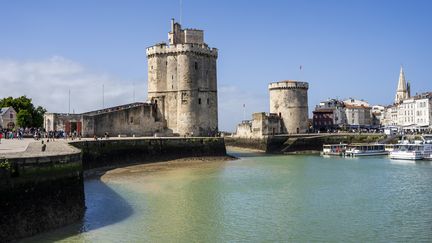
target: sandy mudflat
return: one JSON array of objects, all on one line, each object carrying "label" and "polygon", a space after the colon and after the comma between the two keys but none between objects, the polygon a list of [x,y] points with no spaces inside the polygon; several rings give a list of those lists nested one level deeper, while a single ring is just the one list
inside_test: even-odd
[{"label": "sandy mudflat", "polygon": [[101,177],[102,181],[109,181],[112,179],[124,176],[128,176],[128,177],[136,175],[149,174],[156,172],[167,171],[182,168],[195,168],[218,167],[223,166],[227,162],[235,160],[235,158],[228,156],[217,156],[215,157],[199,157],[185,158],[152,163],[135,165],[127,166],[120,168],[113,169],[105,172],[103,176]]},{"label": "sandy mudflat", "polygon": [[243,152],[260,153],[265,153],[265,151],[264,150],[249,148],[234,146],[226,146],[227,151],[238,152]]}]

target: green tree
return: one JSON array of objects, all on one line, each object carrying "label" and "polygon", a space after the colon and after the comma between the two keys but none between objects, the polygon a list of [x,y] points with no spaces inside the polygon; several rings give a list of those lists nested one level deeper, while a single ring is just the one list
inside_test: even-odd
[{"label": "green tree", "polygon": [[17,114],[17,125],[20,127],[31,127],[33,123],[32,114],[28,111],[24,109],[21,109]]},{"label": "green tree", "polygon": [[[0,100],[0,107],[7,107],[11,106],[17,111],[18,126],[25,127],[42,127],[43,123],[43,116],[46,111],[43,107],[39,106],[35,108],[32,102],[32,99],[25,96],[15,98],[11,97],[7,97]],[[21,119],[19,117],[21,111]]]},{"label": "green tree", "polygon": [[32,117],[32,121],[33,127],[42,127],[43,125],[43,117],[46,112],[46,109],[40,106],[37,107],[37,108],[33,110]]}]

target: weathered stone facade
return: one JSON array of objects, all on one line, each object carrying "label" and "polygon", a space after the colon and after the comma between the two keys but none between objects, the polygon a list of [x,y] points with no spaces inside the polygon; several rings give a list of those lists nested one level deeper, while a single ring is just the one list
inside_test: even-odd
[{"label": "weathered stone facade", "polygon": [[63,131],[67,134],[75,133],[84,137],[91,137],[95,135],[101,137],[107,132],[112,136],[151,136],[157,133],[164,135],[172,135],[171,130],[167,129],[164,121],[157,113],[155,104],[147,103],[133,103],[125,105],[79,114],[46,113],[44,116],[44,126],[47,131]]},{"label": "weathered stone facade", "polygon": [[282,133],[282,122],[281,117],[276,114],[271,113],[267,114],[263,112],[252,113],[252,120],[248,120],[244,121],[237,126],[236,133],[236,137],[249,138],[260,138],[263,136],[274,135]]},{"label": "weathered stone facade", "polygon": [[269,83],[270,101],[270,113],[278,114],[283,119],[283,133],[293,134],[294,133],[305,133],[308,129],[308,97],[307,93],[308,89],[308,83],[289,80],[285,81]]},{"label": "weathered stone facade", "polygon": [[217,107],[217,78],[216,71],[217,49],[208,47],[204,42],[203,30],[186,29],[182,30],[180,24],[176,23],[172,19],[172,28],[168,35],[170,44],[161,43],[146,49],[148,60],[148,95],[150,100],[157,105],[158,111],[167,122],[167,127],[175,133],[182,135],[206,136],[215,134],[218,130]]}]

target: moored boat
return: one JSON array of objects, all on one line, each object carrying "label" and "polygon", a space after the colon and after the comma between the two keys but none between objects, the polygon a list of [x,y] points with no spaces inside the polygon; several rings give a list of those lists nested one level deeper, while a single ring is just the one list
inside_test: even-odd
[{"label": "moored boat", "polygon": [[345,154],[345,156],[357,157],[360,156],[371,156],[388,155],[388,151],[385,150],[385,148],[384,144],[350,144],[349,146],[348,144]]},{"label": "moored boat", "polygon": [[391,152],[389,157],[392,159],[411,160],[421,160],[425,159],[428,160],[432,160],[432,144],[428,143],[426,143],[423,141],[413,141],[415,142],[402,141],[399,145],[398,143],[398,148],[395,150]]},{"label": "moored boat", "polygon": [[341,156],[345,153],[345,152],[347,144],[324,144],[323,146],[323,150],[321,153],[321,155]]},{"label": "moored boat", "polygon": [[385,144],[384,147],[385,145],[385,150],[389,152],[389,153],[397,149],[398,145],[396,144]]}]

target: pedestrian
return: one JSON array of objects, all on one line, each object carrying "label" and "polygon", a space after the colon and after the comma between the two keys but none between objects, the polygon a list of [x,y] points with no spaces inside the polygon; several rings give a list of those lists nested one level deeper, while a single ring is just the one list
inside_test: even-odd
[{"label": "pedestrian", "polygon": [[3,136],[3,132],[1,130],[0,133],[0,143],[1,145],[1,140]]}]

